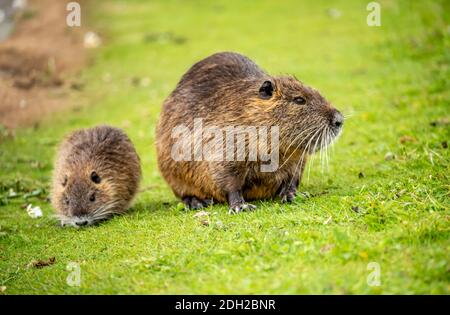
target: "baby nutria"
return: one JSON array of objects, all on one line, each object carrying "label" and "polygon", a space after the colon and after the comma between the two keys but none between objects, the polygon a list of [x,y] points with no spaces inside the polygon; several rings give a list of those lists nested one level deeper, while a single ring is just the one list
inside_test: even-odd
[{"label": "baby nutria", "polygon": [[141,175],[140,160],[131,141],[123,131],[117,128],[106,126],[98,126],[93,128],[78,130],[69,135],[61,144],[56,158],[52,184],[51,201],[63,226],[67,224],[77,227],[93,224],[101,220],[106,219],[115,214],[121,214],[127,209],[137,191]]},{"label": "baby nutria", "polygon": [[[307,86],[292,76],[272,76],[266,73],[247,57],[234,52],[221,52],[210,56],[193,65],[183,76],[175,89],[164,102],[156,132],[157,153],[159,169],[176,196],[180,198],[188,208],[198,209],[216,202],[228,202],[231,214],[256,208],[246,201],[271,198],[279,196],[282,202],[290,202],[294,199],[308,156],[332,143],[340,133],[345,118],[316,90]],[[265,155],[258,151],[258,160],[249,148],[256,141],[260,142],[265,138],[251,130],[276,127],[271,139],[265,139],[270,148]],[[279,159],[275,169],[269,170],[262,168],[268,153],[272,159]],[[236,138],[223,137],[217,130],[232,130],[243,126],[236,134]],[[205,152],[205,148],[225,147],[226,157],[221,150]],[[174,134],[184,134],[184,143],[180,146],[179,138]],[[205,137],[207,126],[216,128]],[[247,137],[238,137],[243,129]],[[259,143],[257,148],[261,151],[264,144]],[[188,153],[179,154],[180,148]],[[202,123],[203,129],[195,128]],[[230,144],[232,153],[229,159]]]}]

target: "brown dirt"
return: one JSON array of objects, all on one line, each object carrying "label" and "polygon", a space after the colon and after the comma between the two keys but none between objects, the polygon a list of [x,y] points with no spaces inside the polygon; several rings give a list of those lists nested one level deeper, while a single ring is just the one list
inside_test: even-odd
[{"label": "brown dirt", "polygon": [[[0,44],[0,124],[8,128],[13,128],[32,125],[51,112],[71,105],[66,96],[70,88],[76,88],[76,84],[69,81],[80,68],[85,64],[87,55],[83,46],[83,37],[84,31],[82,27],[69,27],[66,23],[66,4],[70,1],[52,0],[30,0],[25,10],[17,17],[16,28],[10,38]],[[82,11],[81,20],[82,25],[84,16]],[[79,1],[79,2],[83,10],[83,1]]]},{"label": "brown dirt", "polygon": [[55,257],[51,257],[47,260],[34,260],[30,262],[27,266],[29,268],[41,268],[55,264],[56,260]]}]

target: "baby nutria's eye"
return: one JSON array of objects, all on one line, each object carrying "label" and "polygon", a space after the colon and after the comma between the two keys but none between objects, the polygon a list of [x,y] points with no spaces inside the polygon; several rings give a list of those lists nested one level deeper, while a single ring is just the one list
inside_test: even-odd
[{"label": "baby nutria's eye", "polygon": [[89,199],[91,202],[94,202],[96,198],[95,193],[92,193]]},{"label": "baby nutria's eye", "polygon": [[292,100],[297,104],[299,105],[303,105],[307,102],[306,101],[303,97],[296,97]]},{"label": "baby nutria's eye", "polygon": [[67,175],[65,175],[63,179],[62,184],[63,187],[66,186],[68,179]]},{"label": "baby nutria's eye", "polygon": [[101,181],[101,179],[98,174],[95,171],[91,173],[91,179],[94,183],[99,184]]}]

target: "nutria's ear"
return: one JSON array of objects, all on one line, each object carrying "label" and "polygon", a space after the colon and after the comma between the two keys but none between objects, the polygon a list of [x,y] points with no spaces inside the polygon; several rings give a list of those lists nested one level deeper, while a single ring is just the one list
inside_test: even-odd
[{"label": "nutria's ear", "polygon": [[273,85],[271,81],[265,81],[261,86],[259,90],[259,94],[260,98],[265,99],[269,99],[272,97],[273,93]]}]

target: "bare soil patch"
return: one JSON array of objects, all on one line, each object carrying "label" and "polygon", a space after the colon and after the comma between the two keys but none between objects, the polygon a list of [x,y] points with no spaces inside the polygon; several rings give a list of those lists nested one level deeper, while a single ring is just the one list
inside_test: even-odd
[{"label": "bare soil patch", "polygon": [[[75,86],[70,80],[86,62],[86,50],[83,46],[83,37],[84,31],[82,27],[69,27],[66,23],[66,17],[69,12],[65,10],[68,1],[54,0],[29,0],[27,8],[17,16],[16,27],[10,38],[0,44],[0,124],[8,128],[14,128],[33,125],[51,112],[67,107],[71,105],[67,98],[68,91]],[[84,1],[80,1],[81,9]]]}]

